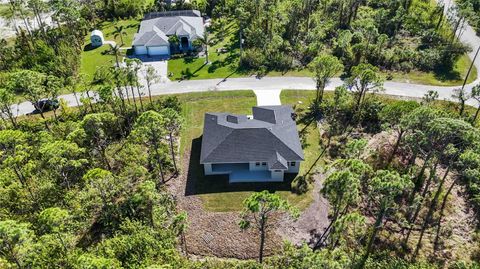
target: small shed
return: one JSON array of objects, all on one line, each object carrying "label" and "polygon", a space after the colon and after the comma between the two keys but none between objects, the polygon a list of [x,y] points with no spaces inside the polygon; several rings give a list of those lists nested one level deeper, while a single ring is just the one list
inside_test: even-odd
[{"label": "small shed", "polygon": [[90,41],[91,39],[91,45],[94,47],[98,47],[103,45],[104,44],[104,40],[103,33],[99,30],[93,30],[91,34]]}]

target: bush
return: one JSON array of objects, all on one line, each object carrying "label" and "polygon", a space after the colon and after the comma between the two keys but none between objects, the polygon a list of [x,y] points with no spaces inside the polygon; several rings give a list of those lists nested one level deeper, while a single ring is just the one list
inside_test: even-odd
[{"label": "bush", "polygon": [[246,49],[241,56],[241,65],[246,68],[249,69],[260,69],[265,61],[265,57],[264,55],[260,50],[256,49]]}]

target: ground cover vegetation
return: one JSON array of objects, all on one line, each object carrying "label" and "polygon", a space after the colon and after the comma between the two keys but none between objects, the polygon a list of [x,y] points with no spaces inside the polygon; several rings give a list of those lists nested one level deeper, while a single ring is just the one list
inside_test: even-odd
[{"label": "ground cover vegetation", "polygon": [[[97,89],[101,99],[94,105],[85,100],[83,106],[73,110],[63,106],[57,114],[49,113],[45,117],[23,118],[4,121],[0,133],[2,153],[1,172],[1,264],[8,268],[35,268],[54,264],[67,268],[82,268],[86,265],[96,268],[134,268],[169,264],[178,268],[220,268],[234,266],[238,268],[314,268],[320,265],[328,267],[403,268],[436,268],[446,265],[452,268],[469,268],[476,259],[478,248],[474,234],[475,228],[456,222],[471,234],[460,234],[452,226],[452,216],[459,210],[456,205],[463,201],[469,207],[478,208],[478,131],[475,125],[477,112],[475,108],[433,101],[427,96],[423,101],[404,101],[387,98],[367,92],[361,97],[361,91],[349,92],[343,87],[322,95],[316,91],[287,91],[282,96],[282,100],[295,106],[299,122],[315,127],[301,133],[302,138],[310,132],[322,134],[317,155],[325,162],[318,171],[303,170],[301,175],[308,183],[318,172],[326,175],[321,193],[330,203],[330,225],[313,236],[311,243],[300,248],[289,244],[257,262],[225,261],[210,258],[200,262],[188,260],[178,249],[189,251],[182,247],[182,233],[193,227],[188,227],[188,216],[177,210],[174,199],[168,190],[168,183],[180,179],[175,176],[188,168],[175,163],[180,154],[176,153],[180,133],[191,128],[191,119],[200,120],[202,115],[191,109],[184,111],[194,99],[201,103],[202,96],[211,102],[217,98],[227,105],[235,103],[238,98],[229,98],[230,92],[209,97],[203,93],[181,95],[159,99],[144,97],[141,103],[138,95],[122,101],[117,95],[100,94],[109,87],[116,91],[114,84],[105,83]],[[239,228],[258,227],[259,234],[272,232],[271,224],[284,221],[274,217],[277,210],[287,210],[296,219],[302,212],[275,194],[255,193],[244,201],[244,213],[238,213]],[[450,243],[454,236],[465,237],[455,244]],[[259,214],[265,218],[264,230],[261,219],[250,214]],[[468,215],[469,221],[476,222],[476,216]]]},{"label": "ground cover vegetation", "polygon": [[[10,22],[16,31],[16,38],[12,40],[6,40],[0,37],[0,81],[5,81],[4,77],[10,73],[25,69],[42,73],[47,76],[55,76],[60,80],[62,93],[80,85],[79,81],[85,76],[90,83],[98,66],[112,66],[126,55],[127,50],[120,47],[129,46],[139,25],[139,19],[143,16],[144,12],[171,9],[196,8],[205,11],[207,7],[206,2],[199,0],[174,6],[166,5],[164,1],[40,1],[13,0],[1,5],[2,18]],[[106,40],[115,41],[118,46],[112,46],[106,45],[96,49],[92,48],[89,44],[89,35],[92,29],[103,29]],[[45,14],[52,14],[52,23],[48,26],[45,21]],[[17,92],[21,96],[24,92]]]},{"label": "ground cover vegetation", "polygon": [[[114,1],[45,3],[41,1],[18,2],[12,1],[11,12],[21,18],[31,13],[40,25],[39,29],[19,29],[14,46],[0,46],[0,109],[3,115],[0,127],[0,267],[11,268],[307,268],[478,268],[479,247],[476,214],[479,206],[480,140],[477,126],[480,109],[466,106],[468,99],[480,100],[480,86],[468,93],[461,89],[453,94],[458,103],[437,102],[433,91],[422,100],[402,101],[379,96],[384,80],[378,71],[400,68],[405,60],[389,61],[373,55],[387,51],[396,57],[408,50],[412,55],[407,64],[422,67],[420,60],[433,58],[432,71],[442,61],[450,65],[467,50],[454,37],[446,38],[446,18],[425,1],[323,1],[319,3],[311,1],[237,2],[235,10],[229,1],[203,6],[207,12],[231,12],[247,23],[238,28],[246,42],[242,46],[242,63],[254,69],[268,70],[273,59],[280,64],[300,63],[308,67],[316,82],[316,91],[288,91],[282,97],[283,103],[295,106],[302,142],[312,143],[311,159],[290,186],[296,193],[312,192],[312,184],[318,174],[325,176],[320,192],[330,203],[329,225],[312,233],[312,241],[300,247],[287,243],[265,258],[263,236],[273,233],[271,224],[284,222],[276,213],[286,213],[295,219],[302,209],[287,194],[256,193],[234,197],[244,201],[240,208],[234,206],[239,223],[237,228],[259,232],[259,262],[215,259],[189,259],[184,233],[190,229],[187,215],[179,210],[168,185],[190,170],[177,162],[201,129],[202,110],[211,103],[238,109],[250,109],[253,97],[250,92],[237,103],[238,92],[224,99],[220,94],[203,100],[197,95],[180,95],[156,100],[149,94],[143,97],[139,80],[141,62],[130,60],[120,67],[120,48],[111,47],[113,65],[101,67],[89,78],[79,72],[80,55],[91,23],[130,15],[121,12],[122,3]],[[74,92],[79,108],[68,108],[62,101],[59,109],[46,113],[40,109],[38,116],[17,117],[11,106],[19,95],[34,104],[44,98],[56,98],[63,91]],[[346,69],[345,85],[330,93],[323,93],[329,79]],[[55,27],[45,27],[39,14],[53,10]],[[146,91],[159,78],[155,71],[146,69]],[[212,208],[224,210],[219,204],[226,201],[224,195],[206,199]],[[317,42],[330,35],[335,42],[327,46]],[[377,49],[383,33],[387,36],[386,47]],[[151,3],[154,9],[166,8],[163,1]],[[322,30],[332,24],[344,30],[340,31]],[[341,35],[351,36],[351,42],[339,42]],[[252,65],[255,53],[259,55],[259,66]],[[85,99],[76,94],[90,89]],[[419,35],[421,29],[430,29],[429,34]],[[92,102],[93,93],[98,95],[98,103]],[[288,32],[300,42],[286,38]],[[427,37],[433,38],[431,43],[422,41]],[[250,107],[239,108],[239,103]]]},{"label": "ground cover vegetation", "polygon": [[458,4],[457,13],[460,15],[461,21],[459,21],[459,27],[463,27],[467,21],[468,21],[473,28],[478,32],[476,33],[480,33],[480,1],[476,0],[459,0],[455,2]]},{"label": "ground cover vegetation", "polygon": [[[359,248],[344,267],[364,266],[372,252],[381,253],[385,251],[409,261],[429,261],[431,266],[449,266],[457,269],[454,260],[469,261],[476,260],[476,251],[470,251],[477,245],[475,241],[477,201],[476,180],[469,160],[478,144],[478,130],[475,126],[478,119],[477,109],[470,107],[467,112],[461,102],[457,105],[431,101],[432,92],[422,100],[400,101],[371,94],[362,97],[362,91],[351,92],[340,86],[335,92],[323,95],[317,91],[309,93],[307,99],[304,91],[286,91],[282,96],[282,102],[292,103],[286,100],[314,100],[313,104],[308,108],[297,106],[297,112],[318,125],[322,135],[322,150],[319,154],[326,162],[323,173],[325,178],[321,192],[330,202],[330,223],[311,243],[312,249],[343,249],[342,244],[348,245],[347,249],[361,241]],[[359,236],[348,239],[347,234]],[[336,224],[342,227],[337,232]],[[314,101],[323,100],[320,105]],[[436,138],[437,132],[443,133]],[[469,232],[461,231],[465,227]]]},{"label": "ground cover vegetation", "polygon": [[348,76],[352,67],[362,63],[369,63],[386,72],[388,78],[395,78],[394,73],[430,72],[435,74],[435,79],[439,81],[461,81],[466,74],[469,64],[463,67],[460,73],[456,67],[458,60],[470,49],[458,42],[451,25],[456,26],[457,21],[443,14],[443,6],[437,6],[433,1],[411,0],[407,1],[223,1],[218,2],[212,16],[235,18],[237,45],[240,49],[240,66],[263,73],[274,71],[288,72],[293,69],[305,69],[317,56],[320,50],[333,55],[343,63],[344,69],[339,74],[345,72]]}]

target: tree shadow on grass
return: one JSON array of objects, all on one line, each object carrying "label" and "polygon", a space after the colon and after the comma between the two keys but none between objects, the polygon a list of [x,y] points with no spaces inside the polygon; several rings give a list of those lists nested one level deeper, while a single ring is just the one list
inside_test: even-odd
[{"label": "tree shadow on grass", "polygon": [[259,191],[268,190],[269,192],[284,191],[288,191],[293,192],[292,185],[293,180],[296,178],[297,174],[285,174],[284,182],[247,183],[229,183],[229,178],[227,175],[205,176],[204,174],[203,167],[200,163],[200,157],[202,136],[192,140],[190,157],[189,162],[185,192],[185,196],[214,193],[221,193],[245,191]]},{"label": "tree shadow on grass", "polygon": [[436,79],[443,82],[446,81],[457,81],[462,79],[461,73],[457,71],[450,67],[439,67],[434,70],[434,75],[435,79]]}]

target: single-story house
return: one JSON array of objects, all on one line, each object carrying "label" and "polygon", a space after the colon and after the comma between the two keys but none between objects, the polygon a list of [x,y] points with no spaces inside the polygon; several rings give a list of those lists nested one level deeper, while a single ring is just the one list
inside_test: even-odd
[{"label": "single-story house", "polygon": [[[199,37],[204,36],[204,22],[200,12],[196,10],[182,10],[178,11],[154,12],[146,14],[142,22],[138,31],[134,36],[133,45],[134,51],[136,55],[160,56],[169,56],[173,50],[186,51],[193,49],[192,42]],[[170,44],[169,37],[177,35],[178,39],[178,44]]]},{"label": "single-story house", "polygon": [[304,157],[294,117],[294,110],[289,106],[260,106],[253,108],[253,116],[224,113],[205,113],[200,162],[203,166],[205,175],[229,175],[229,182],[283,182],[285,173],[298,173]]}]

